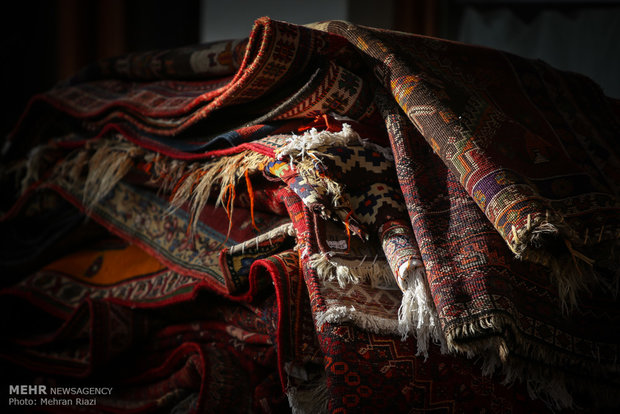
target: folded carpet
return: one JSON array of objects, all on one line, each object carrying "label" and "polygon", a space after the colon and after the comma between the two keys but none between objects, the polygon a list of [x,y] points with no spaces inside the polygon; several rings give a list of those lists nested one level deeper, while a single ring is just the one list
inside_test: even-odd
[{"label": "folded carpet", "polygon": [[96,63],[51,90],[33,98],[5,146],[2,171],[3,192],[13,196],[3,203],[2,227],[2,357],[5,382],[111,386],[115,391],[88,408],[72,403],[76,412],[377,412],[381,411],[504,412],[590,411],[618,406],[620,341],[618,291],[620,264],[618,259],[620,162],[615,142],[620,132],[618,105],[587,78],[502,52],[436,39],[334,22],[300,26],[263,18],[256,22],[249,38],[125,56]]}]

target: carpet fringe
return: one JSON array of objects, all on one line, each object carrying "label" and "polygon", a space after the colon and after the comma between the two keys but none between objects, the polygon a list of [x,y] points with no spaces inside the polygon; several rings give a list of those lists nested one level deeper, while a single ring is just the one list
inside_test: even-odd
[{"label": "carpet fringe", "polygon": [[191,162],[175,159],[171,159],[158,153],[150,152],[144,155],[144,161],[150,168],[150,173],[151,177],[148,184],[157,185],[159,194],[171,194],[176,184],[181,181],[183,177],[191,171],[193,171],[202,165],[198,162]]},{"label": "carpet fringe", "polygon": [[305,160],[307,155],[312,158],[318,160],[315,154],[316,150],[323,147],[332,146],[347,146],[353,140],[361,141],[360,136],[352,129],[350,125],[345,123],[342,127],[342,130],[338,132],[333,132],[325,130],[319,132],[314,128],[310,129],[300,136],[293,134],[287,140],[287,144],[275,151],[277,159],[281,160],[286,156],[292,161],[298,159]]},{"label": "carpet fringe", "polygon": [[323,147],[332,146],[347,146],[353,142],[357,142],[365,148],[370,148],[380,153],[389,161],[394,161],[394,157],[391,148],[381,146],[361,137],[349,124],[343,122],[341,131],[335,132],[324,130],[319,132],[314,128],[310,129],[300,136],[294,134],[287,140],[287,144],[276,151],[276,155],[279,160],[287,155],[290,159],[297,158],[305,159],[306,155],[313,157],[313,150]]},{"label": "carpet fringe", "polygon": [[326,205],[315,206],[323,219],[336,219],[346,223],[348,214],[351,209],[347,200],[344,196],[345,192],[343,186],[319,171],[323,159],[333,156],[322,151],[329,147],[336,146],[346,146],[351,140],[359,137],[346,123],[341,132],[317,131],[314,127],[300,136],[293,134],[287,139],[287,143],[275,151],[276,158],[281,161],[287,157],[291,169],[295,170],[305,181],[310,182]]},{"label": "carpet fringe", "polygon": [[42,144],[31,149],[26,159],[24,164],[15,166],[24,172],[24,175],[20,183],[20,193],[24,193],[29,186],[40,179],[41,172],[45,170],[44,160],[46,155],[56,147],[52,144]]},{"label": "carpet fringe", "polygon": [[[594,372],[580,380],[575,377],[574,372],[578,370],[582,372],[592,372],[592,364],[571,357],[558,351],[554,348],[545,349],[541,344],[528,341],[519,334],[510,317],[502,315],[488,315],[445,330],[447,346],[450,353],[464,354],[470,358],[481,358],[483,375],[503,374],[505,384],[520,382],[525,384],[531,397],[541,399],[552,409],[557,410],[575,408],[573,397],[569,389],[575,390],[588,396],[597,403],[614,405],[620,403],[620,397],[617,392],[618,384],[605,383],[606,374],[617,374],[620,370],[616,361],[608,371],[600,370],[599,376]],[[565,369],[573,375],[565,375],[559,367]],[[514,338],[514,343],[507,342],[506,337]],[[598,358],[593,354],[593,360]]]},{"label": "carpet fringe", "polygon": [[[78,194],[82,194],[82,202],[87,210],[91,210],[101,199],[105,197],[120,180],[124,178],[134,165],[136,160],[146,153],[143,149],[121,139],[107,140],[100,139],[88,142],[82,149],[72,151],[53,167],[50,180],[56,180],[66,188],[74,191]],[[33,179],[37,179],[39,173],[44,166],[44,152],[55,147],[47,146],[38,150],[28,162],[28,170],[22,182],[22,189],[31,184]]]},{"label": "carpet fringe", "polygon": [[[34,147],[30,150],[25,158],[16,161],[10,162],[6,165],[0,164],[0,179],[9,179],[9,176],[14,180],[18,194],[24,194],[31,185],[40,180],[45,173],[50,170],[54,158],[51,153],[56,152],[58,149],[54,143],[46,143]],[[5,144],[9,144],[9,140]]]},{"label": "carpet fringe", "polygon": [[[195,232],[199,217],[210,196],[217,191],[215,205],[226,208],[228,215],[232,217],[235,187],[247,172],[256,172],[274,158],[249,150],[235,154],[201,162],[191,162],[175,159],[147,151],[119,137],[113,140],[109,139],[101,139],[89,142],[83,148],[71,152],[53,168],[52,177],[62,183],[65,187],[82,194],[84,207],[90,211],[121,180],[135,167],[147,169],[150,176],[149,184],[158,186],[158,193],[170,194],[169,214],[188,202],[190,206],[191,232]],[[20,166],[24,173],[21,183],[23,189],[38,179],[45,155],[53,146],[41,146],[32,151],[25,165]]]},{"label": "carpet fringe", "polygon": [[428,358],[428,349],[431,340],[440,346],[442,354],[447,353],[447,344],[440,323],[428,286],[424,268],[420,266],[413,266],[410,261],[402,265],[399,274],[400,286],[403,292],[402,301],[398,311],[398,330],[404,341],[410,334],[416,338],[418,354]]},{"label": "carpet fringe", "polygon": [[325,130],[319,132],[314,127],[300,136],[293,134],[287,140],[287,144],[281,147],[275,151],[276,159],[281,160],[288,158],[291,168],[295,168],[298,173],[305,179],[318,185],[317,190],[322,190],[327,198],[333,211],[322,211],[322,216],[326,218],[338,218],[344,223],[349,219],[348,213],[352,210],[343,185],[319,171],[318,165],[322,165],[322,159],[334,157],[324,151],[329,147],[348,146],[356,144],[379,152],[387,159],[393,162],[393,155],[390,148],[382,147],[363,138],[348,124],[344,123],[341,131],[334,132]]},{"label": "carpet fringe", "polygon": [[[92,210],[95,204],[109,193],[112,189],[130,170],[134,164],[134,160],[137,156],[145,154],[143,150],[136,146],[127,142],[117,141],[105,141],[101,147],[97,148],[88,161],[88,170],[83,189],[83,202],[88,210]],[[79,164],[83,162],[80,156],[80,161],[76,165],[79,169]]]},{"label": "carpet fringe", "polygon": [[[219,158],[213,161],[208,161],[198,168],[193,169],[181,175],[182,170],[175,172],[182,177],[176,181],[172,190],[170,212],[174,211],[187,202],[190,206],[190,217],[191,223],[190,232],[195,232],[199,217],[203,209],[213,192],[218,191],[215,202],[215,206],[222,206],[226,209],[228,216],[232,217],[236,186],[246,172],[254,172],[260,170],[267,162],[272,161],[271,157],[252,151],[247,150],[233,155]],[[233,221],[229,220],[229,231]]]},{"label": "carpet fringe", "polygon": [[581,251],[584,246],[575,249],[573,242],[577,245],[582,244],[574,232],[565,225],[559,225],[549,222],[549,214],[547,216],[536,221],[529,218],[527,227],[518,231],[513,226],[513,243],[508,245],[518,258],[541,264],[549,269],[558,289],[558,294],[563,313],[567,315],[572,310],[578,307],[580,294],[589,294],[593,286],[603,286],[599,277],[596,273],[593,266],[595,261]]},{"label": "carpet fringe", "polygon": [[309,265],[316,270],[319,279],[329,281],[334,281],[338,282],[339,286],[344,288],[348,284],[356,284],[364,282],[369,283],[372,287],[392,288],[396,287],[395,279],[390,269],[385,260],[363,261],[358,262],[353,260],[333,257],[326,253],[317,253],[310,256],[309,261]]},{"label": "carpet fringe", "polygon": [[385,334],[392,335],[398,331],[398,321],[395,319],[387,319],[358,312],[354,306],[332,306],[324,312],[315,312],[315,318],[316,328],[320,331],[325,323],[340,324],[350,322],[362,329],[377,334]]}]

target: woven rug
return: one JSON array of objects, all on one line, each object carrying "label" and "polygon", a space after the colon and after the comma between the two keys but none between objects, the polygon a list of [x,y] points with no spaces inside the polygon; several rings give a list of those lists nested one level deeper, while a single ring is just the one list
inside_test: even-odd
[{"label": "woven rug", "polygon": [[[544,339],[547,335],[530,331],[537,345],[533,347],[517,335],[508,340],[516,345],[506,347],[504,338],[494,344],[493,333],[481,345],[477,336],[506,330],[505,318],[481,317],[474,323],[468,315],[472,309],[489,311],[499,306],[483,302],[479,283],[469,295],[475,297],[476,305],[455,294],[465,279],[483,277],[488,271],[476,272],[477,263],[496,263],[495,257],[522,258],[529,267],[538,262],[547,269],[515,270],[515,279],[531,290],[534,284],[551,285],[545,295],[552,297],[555,307],[536,314],[535,319],[558,329],[558,319],[576,319],[591,306],[591,299],[609,309],[613,306],[619,270],[614,254],[618,241],[618,154],[612,145],[619,128],[618,118],[600,88],[582,76],[560,72],[540,62],[530,61],[497,51],[421,37],[359,27],[333,21],[316,27],[344,36],[366,56],[386,90],[377,96],[389,132],[400,180],[418,243],[425,243],[432,233],[429,249],[434,255],[424,259],[432,294],[441,317],[449,345],[460,351],[474,354],[493,348],[509,377],[525,375],[532,386],[561,404],[570,404],[571,395],[544,375],[539,376],[530,367],[550,364],[560,368],[570,364],[569,381],[582,382],[584,361],[592,354],[610,375],[616,376],[617,339],[607,336],[611,326],[615,326],[615,317],[601,319],[589,329],[600,329],[600,334],[577,334],[590,338],[607,338],[577,357],[571,344],[567,362],[558,362],[558,353],[538,349],[542,341],[556,345],[567,342]],[[511,316],[522,313],[532,297],[512,295]],[[448,209],[455,215],[444,224],[427,213]],[[418,191],[434,190],[427,206],[420,200]],[[439,291],[433,283],[436,274],[450,288]],[[441,207],[438,188],[447,188],[447,204]],[[455,306],[457,313],[442,314],[444,305]],[[442,179],[442,183],[420,182],[426,176]],[[445,165],[428,166],[435,156]],[[413,136],[423,137],[425,146],[414,142]],[[484,289],[495,302],[495,289]],[[456,315],[466,317],[451,327]],[[607,362],[597,357],[603,353],[611,357]],[[587,377],[600,378],[602,373],[592,372]],[[460,269],[454,273],[449,269],[450,263]],[[561,308],[570,317],[549,317],[562,314]],[[518,267],[512,259],[508,269]],[[511,353],[516,358],[513,365],[509,360]],[[503,249],[506,243],[514,255]],[[590,388],[586,381],[579,389]],[[526,363],[532,357],[537,364]],[[580,296],[582,309],[577,311]]]},{"label": "woven rug", "polygon": [[[558,71],[545,64],[493,50],[404,34],[358,27],[342,22],[331,22],[316,27],[344,36],[371,61],[375,72],[387,91],[392,102],[396,102],[435,153],[439,156],[516,255],[550,267],[558,283],[562,299],[574,305],[579,290],[597,278],[597,272],[593,267],[596,258],[608,256],[618,241],[618,185],[619,155],[613,143],[620,127],[617,115],[599,87],[584,76]],[[414,155],[405,149],[396,159]],[[393,146],[403,146],[393,135]]]},{"label": "woven rug", "polygon": [[[241,306],[214,294],[208,280],[178,273],[167,268],[152,256],[135,245],[109,235],[103,239],[52,262],[14,286],[0,291],[5,337],[0,356],[3,360],[3,382],[19,379],[52,387],[80,387],[102,384],[115,390],[112,395],[99,396],[93,411],[138,412],[177,410],[184,412],[202,412],[206,409],[217,412],[280,411],[288,406],[282,382],[285,366],[300,365],[316,359],[312,345],[314,333],[307,295],[299,275],[297,254],[287,249],[264,259],[253,260],[252,271],[256,279],[269,279],[250,306]],[[81,412],[92,407],[81,406],[75,395],[69,395],[73,405],[62,410]],[[42,405],[44,410],[54,411],[57,407]],[[12,376],[7,369],[19,371],[19,376]]]},{"label": "woven rug", "polygon": [[3,239],[3,331],[7,339],[0,354],[10,370],[23,369],[25,383],[40,375],[46,382],[111,383],[118,392],[93,411],[164,411],[199,412],[207,409],[262,412],[431,411],[541,412],[564,409],[609,408],[618,404],[619,377],[618,236],[618,154],[613,143],[620,130],[615,104],[588,79],[501,52],[434,39],[334,22],[300,26],[261,18],[246,39],[127,56],[97,63],[55,88],[34,98],[4,147],[2,172],[3,210],[0,227],[19,242]]},{"label": "woven rug", "polygon": [[[70,134],[78,141],[116,131],[142,144],[164,152],[184,141],[200,141],[203,146],[221,134],[266,119],[273,120],[310,117],[330,111],[362,119],[377,117],[369,88],[362,79],[340,63],[356,64],[344,39],[300,26],[260,19],[246,41],[218,42],[191,48],[145,53],[103,61],[93,65],[63,85],[33,97],[12,136],[11,152],[16,155],[28,150],[32,139],[48,128],[57,128],[56,134]],[[200,123],[206,118],[212,119],[207,130]]]}]

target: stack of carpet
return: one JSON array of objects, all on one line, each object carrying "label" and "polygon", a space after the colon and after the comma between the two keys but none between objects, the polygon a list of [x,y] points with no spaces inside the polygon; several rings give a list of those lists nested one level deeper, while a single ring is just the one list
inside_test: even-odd
[{"label": "stack of carpet", "polygon": [[603,412],[620,404],[620,307],[618,302],[620,218],[620,105],[587,78],[503,52],[425,37],[364,27],[337,21],[302,26],[261,18],[246,39],[130,55],[98,62],[46,93],[34,97],[3,148],[1,241],[2,384],[113,388],[89,407],[72,397],[70,406],[39,404],[38,410],[66,412],[293,412],[297,413],[392,412]]}]

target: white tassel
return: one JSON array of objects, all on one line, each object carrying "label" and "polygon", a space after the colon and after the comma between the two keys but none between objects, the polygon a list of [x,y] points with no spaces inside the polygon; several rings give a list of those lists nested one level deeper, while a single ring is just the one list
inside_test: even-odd
[{"label": "white tassel", "polygon": [[391,271],[384,261],[377,261],[377,255],[372,262],[365,262],[365,258],[360,262],[354,265],[352,260],[334,258],[330,258],[329,254],[323,253],[311,255],[310,264],[317,272],[317,274],[321,280],[333,281],[337,281],[340,287],[344,288],[349,284],[357,284],[364,282],[371,284],[371,286],[386,289],[398,289]]},{"label": "white tassel", "polygon": [[314,127],[300,136],[294,134],[287,140],[287,144],[276,151],[277,159],[281,160],[284,156],[289,156],[291,160],[297,158],[305,159],[306,155],[316,158],[310,151],[324,146],[345,146],[353,139],[360,140],[359,135],[347,124],[343,124],[343,128],[341,132],[322,131],[318,131]]},{"label": "white tassel", "polygon": [[294,158],[300,158],[304,160],[306,155],[318,160],[313,151],[319,148],[329,146],[346,146],[350,143],[356,141],[365,148],[371,148],[381,153],[387,161],[394,161],[392,149],[388,147],[383,147],[371,142],[366,139],[362,139],[358,133],[347,123],[343,123],[341,131],[337,132],[325,131],[318,131],[314,127],[300,136],[294,134],[287,140],[287,144],[276,151],[277,160],[288,156],[292,162]]},{"label": "white tassel", "polygon": [[324,312],[318,312],[315,316],[317,330],[321,330],[325,323],[340,324],[350,322],[363,329],[378,334],[392,334],[398,329],[397,322],[393,319],[384,318],[366,314],[362,312],[357,311],[354,306],[331,306]]},{"label": "white tassel", "polygon": [[442,353],[447,353],[446,341],[440,328],[439,319],[427,285],[425,271],[418,260],[410,260],[399,267],[399,283],[403,291],[403,296],[398,313],[399,331],[404,341],[410,334],[415,336],[417,340],[418,354],[427,357],[430,340],[441,345]]}]

